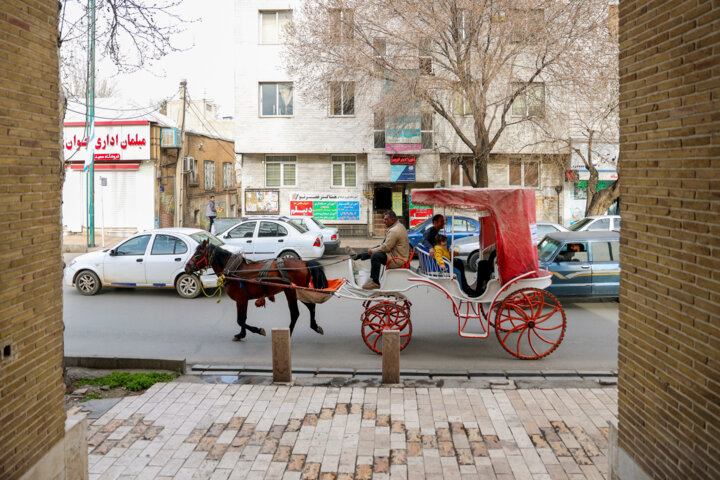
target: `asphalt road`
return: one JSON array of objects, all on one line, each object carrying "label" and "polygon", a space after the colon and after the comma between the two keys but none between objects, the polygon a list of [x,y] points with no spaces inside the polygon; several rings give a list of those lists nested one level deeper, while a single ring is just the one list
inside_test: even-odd
[{"label": "asphalt road", "polygon": [[[82,296],[73,288],[65,286],[64,292],[65,354],[75,356],[109,356],[186,359],[189,364],[272,366],[270,329],[289,326],[289,311],[283,295],[265,308],[249,307],[249,324],[263,327],[268,333],[267,337],[250,334],[243,342],[230,341],[237,332],[235,302],[224,296],[218,305],[214,299],[202,298],[187,300],[180,298],[174,290],[105,289],[93,297]],[[613,370],[617,368],[618,304],[613,301],[594,302],[561,300],[566,312],[568,326],[564,340],[555,352],[542,360],[526,361],[516,359],[503,350],[493,332],[488,339],[463,339],[457,335],[457,320],[452,314],[451,305],[444,295],[427,287],[419,287],[408,294],[412,304],[412,339],[401,355],[401,369],[462,370]],[[322,336],[309,329],[309,314],[301,304],[301,315],[292,338],[293,367],[379,369],[382,359],[366,347],[360,335],[362,306],[360,301],[334,298],[317,307],[317,320],[326,333]],[[329,278],[342,278],[346,273],[345,264],[326,268]]]}]

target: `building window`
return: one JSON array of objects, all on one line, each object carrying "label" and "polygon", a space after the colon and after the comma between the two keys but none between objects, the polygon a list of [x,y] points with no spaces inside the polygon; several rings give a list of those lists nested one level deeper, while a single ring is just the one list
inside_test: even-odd
[{"label": "building window", "polygon": [[261,116],[293,116],[293,83],[261,83],[260,88]]},{"label": "building window", "polygon": [[[472,182],[471,180],[474,176],[475,169],[474,166],[475,164],[473,158],[468,156],[464,156],[452,159],[450,167],[450,186],[472,186]],[[463,169],[462,164],[464,163],[467,167],[469,174]]]},{"label": "building window", "polygon": [[296,157],[292,156],[266,156],[265,163],[265,171],[266,179],[265,183],[267,187],[296,186]]},{"label": "building window", "polygon": [[354,115],[354,100],[355,82],[330,82],[330,98],[331,116],[350,116]]},{"label": "building window", "polygon": [[540,167],[538,161],[524,161],[517,159],[511,159],[509,162],[509,186],[515,186],[539,188]]},{"label": "building window", "polygon": [[230,189],[234,187],[233,168],[233,164],[230,162],[223,162],[223,188]]},{"label": "building window", "polygon": [[357,183],[356,180],[356,158],[353,156],[332,156],[332,187],[355,187]]},{"label": "building window", "polygon": [[330,10],[330,34],[333,40],[339,43],[346,42],[353,39],[354,23],[354,13],[352,9],[339,9],[335,8]]},{"label": "building window", "polygon": [[275,44],[284,43],[286,39],[286,26],[290,23],[292,16],[292,11],[286,11],[270,11],[260,12],[260,27],[261,31],[260,40],[260,44]]},{"label": "building window", "polygon": [[458,87],[453,91],[452,106],[452,111],[453,115],[462,116],[471,114],[471,110],[469,101],[467,99],[463,94],[462,90]]},{"label": "building window", "polygon": [[423,112],[420,117],[421,123],[421,129],[422,149],[427,150],[434,148],[433,131],[433,112]]},{"label": "building window", "polygon": [[374,122],[373,126],[374,142],[374,148],[383,149],[385,148],[385,123],[384,114],[381,112],[374,112]]},{"label": "building window", "polygon": [[215,161],[204,161],[204,190],[214,190],[215,186]]},{"label": "building window", "polygon": [[373,42],[374,71],[378,72],[385,70],[385,57],[387,53],[387,43],[386,39],[382,38],[374,38]]},{"label": "building window", "polygon": [[431,53],[431,40],[426,38],[421,40],[418,47],[418,54],[419,68],[420,74],[427,75],[432,75],[433,71],[433,65]]},{"label": "building window", "polygon": [[[518,94],[513,103],[512,108],[512,115],[522,117],[539,117],[544,115],[545,105],[545,87],[544,83],[531,83],[525,85],[524,90]],[[523,87],[523,83],[513,83],[513,91],[517,91]]]}]

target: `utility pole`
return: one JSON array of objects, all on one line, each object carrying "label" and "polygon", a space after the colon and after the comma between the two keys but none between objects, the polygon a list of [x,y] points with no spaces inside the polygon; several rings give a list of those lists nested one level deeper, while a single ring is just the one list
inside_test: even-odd
[{"label": "utility pole", "polygon": [[86,220],[87,232],[87,247],[94,247],[94,148],[92,144],[94,137],[94,121],[95,77],[95,0],[88,0],[89,25],[88,32],[88,54],[86,96],[85,138],[87,139],[87,147],[89,158],[86,163],[87,167],[86,177],[87,193],[87,215]]},{"label": "utility pole", "polygon": [[183,212],[184,214],[184,203],[183,199],[184,191],[184,153],[186,140],[184,131],[185,127],[186,93],[186,89],[187,83],[186,79],[182,79],[180,83],[182,99],[181,121],[180,122],[181,130],[180,134],[181,142],[176,165],[175,186],[175,217],[174,226],[183,228],[184,224]]}]

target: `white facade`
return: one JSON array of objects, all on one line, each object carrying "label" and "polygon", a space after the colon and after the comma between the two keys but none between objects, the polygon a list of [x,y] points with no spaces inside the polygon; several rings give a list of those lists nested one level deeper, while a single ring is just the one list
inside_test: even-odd
[{"label": "white facade", "polygon": [[[387,195],[379,195],[378,188],[396,193],[403,192],[403,210],[407,214],[410,201],[408,194],[412,188],[463,186],[461,181],[456,183],[447,157],[452,154],[464,154],[470,152],[447,122],[434,114],[432,147],[415,153],[415,179],[407,183],[393,182],[391,156],[383,149],[374,149],[373,118],[370,99],[363,98],[361,91],[356,95],[353,115],[332,117],[329,98],[326,106],[304,99],[297,86],[293,89],[292,114],[287,113],[280,85],[276,85],[278,114],[262,115],[263,84],[293,84],[293,79],[284,71],[280,35],[263,37],[263,21],[280,23],[289,11],[296,10],[303,0],[237,0],[235,4],[236,35],[235,42],[236,67],[235,84],[235,149],[241,170],[243,191],[257,191],[251,195],[269,196],[265,191],[277,198],[277,213],[288,214],[298,205],[291,202],[300,194],[319,199],[355,197],[359,203],[360,215],[354,220],[320,217],[324,222],[334,224],[365,224],[371,227],[376,213],[390,207]],[[539,219],[563,222],[569,192],[558,194],[556,187],[567,188],[563,180],[563,171],[569,167],[569,149],[559,150],[556,146],[541,142],[540,133],[527,123],[507,127],[493,150],[495,161],[489,165],[488,171],[491,187],[506,187],[511,185],[511,160],[519,158],[537,163],[536,199]],[[267,160],[277,160],[277,156],[292,157],[296,165],[296,179],[292,185],[273,186],[268,180]],[[355,156],[357,165],[355,187],[333,187],[333,156]],[[458,122],[472,132],[472,117],[458,117]],[[545,92],[546,104],[554,102],[553,92]],[[245,208],[246,196],[243,192],[243,215],[256,213]]]}]

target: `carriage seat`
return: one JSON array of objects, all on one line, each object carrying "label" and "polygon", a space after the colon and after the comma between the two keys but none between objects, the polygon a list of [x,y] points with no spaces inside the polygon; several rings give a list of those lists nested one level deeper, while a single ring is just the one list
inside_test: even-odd
[{"label": "carriage seat", "polygon": [[[418,272],[432,278],[450,278],[454,277],[452,268],[442,269],[434,257],[430,256],[429,252],[425,247],[418,245],[415,249],[418,255],[420,265],[418,269]],[[443,259],[449,267],[451,264],[450,260],[444,257]]]}]

